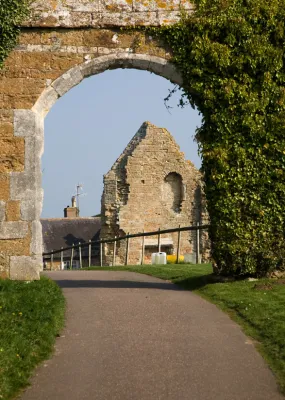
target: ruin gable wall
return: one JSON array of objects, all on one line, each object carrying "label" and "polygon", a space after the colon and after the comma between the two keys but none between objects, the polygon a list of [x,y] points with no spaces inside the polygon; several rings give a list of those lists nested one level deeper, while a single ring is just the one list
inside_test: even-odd
[{"label": "ruin gable wall", "polygon": [[[102,199],[102,219],[101,238],[106,238],[145,231],[155,231],[159,229],[175,228],[179,226],[188,226],[206,222],[207,218],[205,207],[205,202],[202,192],[202,175],[190,161],[185,160],[184,155],[181,151],[171,135],[166,129],[157,127],[148,123],[144,123],[112,168],[104,177],[104,193]],[[181,254],[193,254],[195,250],[196,234],[183,232],[181,240]],[[128,263],[138,265],[141,261],[141,246],[142,238],[131,239],[129,258]],[[116,263],[122,265],[125,261],[125,244],[120,242]],[[162,240],[173,242],[172,250],[175,254],[177,248],[177,233],[162,236]],[[105,262],[108,266],[112,261],[113,245],[105,245]],[[201,240],[201,252],[206,254],[205,241]],[[154,246],[153,251],[158,251]]]}]

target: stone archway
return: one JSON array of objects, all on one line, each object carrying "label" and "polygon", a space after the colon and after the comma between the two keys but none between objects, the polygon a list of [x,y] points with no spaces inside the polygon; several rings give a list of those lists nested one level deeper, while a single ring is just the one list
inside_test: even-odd
[{"label": "stone archway", "polygon": [[[164,58],[152,55],[131,53],[119,50],[108,55],[102,56],[86,61],[71,68],[53,81],[48,81],[48,85],[42,92],[33,106],[29,109],[16,109],[12,110],[13,118],[13,138],[11,142],[24,144],[24,150],[23,169],[6,173],[5,177],[10,182],[6,199],[0,203],[2,214],[0,246],[8,246],[8,250],[2,257],[6,262],[6,270],[2,267],[2,276],[7,276],[13,279],[37,279],[42,268],[42,230],[40,220],[43,198],[43,192],[41,184],[41,160],[44,144],[44,118],[56,101],[85,78],[95,75],[110,69],[123,68],[131,68],[143,70],[147,70],[165,78],[178,85],[182,84],[181,76],[170,62]],[[9,218],[8,211],[12,204],[16,210],[14,218]],[[21,155],[15,155],[12,161],[16,160]],[[7,111],[2,113],[5,117]]]}]

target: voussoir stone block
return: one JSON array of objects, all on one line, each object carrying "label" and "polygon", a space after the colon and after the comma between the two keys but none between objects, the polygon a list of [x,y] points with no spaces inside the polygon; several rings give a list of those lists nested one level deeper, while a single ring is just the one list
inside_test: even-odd
[{"label": "voussoir stone block", "polygon": [[27,222],[21,221],[18,221],[14,222],[1,222],[0,225],[0,239],[18,239],[23,238],[28,234],[29,226]]},{"label": "voussoir stone block", "polygon": [[46,89],[45,89],[35,104],[32,109],[35,113],[38,113],[41,117],[45,117],[51,108],[55,103],[58,100],[59,96],[58,92],[51,86],[50,86]]},{"label": "voussoir stone block", "polygon": [[10,279],[15,280],[22,280],[26,281],[39,280],[40,278],[40,272],[42,269],[42,257],[36,256],[37,257],[21,256],[10,256]]},{"label": "voussoir stone block", "polygon": [[62,96],[72,88],[77,85],[82,81],[83,77],[80,67],[79,66],[73,68],[52,83],[52,86],[60,96]]}]

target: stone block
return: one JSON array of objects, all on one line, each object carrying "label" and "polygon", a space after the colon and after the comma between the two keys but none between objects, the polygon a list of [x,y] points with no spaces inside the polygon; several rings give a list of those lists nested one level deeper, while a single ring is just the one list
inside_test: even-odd
[{"label": "stone block", "polygon": [[84,77],[92,76],[109,69],[111,65],[115,66],[117,60],[115,54],[110,54],[112,55],[107,55],[96,58],[89,61],[87,61],[80,66],[81,72]]},{"label": "stone block", "polygon": [[77,46],[81,46],[85,43],[84,42],[83,38],[85,30],[80,31],[76,30],[77,31],[73,31],[67,30],[69,31],[64,31],[59,35],[58,36],[58,40],[60,40],[61,44],[64,45],[71,46],[69,45]]},{"label": "stone block", "polygon": [[58,99],[59,95],[54,88],[50,86],[43,92],[35,104],[32,109],[35,113],[37,113],[43,118],[44,118],[54,104]]},{"label": "stone block", "polygon": [[113,13],[116,12],[123,12],[123,11],[127,12],[131,12],[132,10],[132,1],[124,0],[104,0],[104,2],[105,10]]},{"label": "stone block", "polygon": [[0,122],[5,122],[12,123],[13,121],[13,110],[6,110],[2,109],[4,110],[0,110]]},{"label": "stone block", "polygon": [[20,201],[8,201],[6,204],[6,221],[12,222],[13,221],[17,221],[21,220],[20,209]]},{"label": "stone block", "polygon": [[163,76],[167,79],[176,84],[182,87],[183,81],[181,74],[178,71],[174,64],[168,62],[165,67],[163,71]]},{"label": "stone block", "polygon": [[25,172],[28,173],[34,173],[37,171],[41,171],[41,157],[43,153],[44,142],[44,138],[43,135],[39,135],[36,137],[30,137],[26,138],[25,143]]},{"label": "stone block", "polygon": [[51,66],[53,70],[58,70],[59,72],[59,76],[63,74],[62,73],[66,72],[70,69],[77,65],[82,63],[83,61],[83,56],[78,54],[62,53],[56,53],[51,55]]},{"label": "stone block", "polygon": [[1,138],[12,137],[13,135],[14,127],[13,129],[13,124],[9,122],[1,122],[0,120],[0,136]]},{"label": "stone block", "polygon": [[0,221],[3,221],[5,219],[6,203],[4,201],[0,201]]},{"label": "stone block", "polygon": [[158,11],[157,14],[157,23],[159,26],[164,25],[171,25],[176,23],[179,22],[181,14],[180,11]]},{"label": "stone block", "polygon": [[11,175],[10,182],[11,200],[26,200],[34,202],[38,194],[41,190],[41,172],[42,171],[38,170],[33,173],[12,173]]},{"label": "stone block", "polygon": [[15,280],[22,280],[26,281],[39,280],[40,278],[40,272],[43,269],[42,264],[42,257],[14,256],[10,256],[10,279]]},{"label": "stone block", "polygon": [[80,67],[75,67],[69,71],[53,82],[52,86],[60,96],[62,96],[72,88],[77,85],[82,81],[83,77],[82,73],[81,72]]},{"label": "stone block", "polygon": [[24,162],[25,146],[24,139],[12,137],[13,138],[6,138],[0,139],[0,147],[1,151],[0,164],[0,173],[6,173],[10,172],[15,171],[19,172],[24,170]]},{"label": "stone block", "polygon": [[93,46],[99,47],[97,46],[106,47],[114,47],[114,43],[112,40],[114,33],[113,31],[102,29],[91,29],[87,30],[83,30],[83,42],[84,46],[95,47]]},{"label": "stone block", "polygon": [[29,226],[27,222],[1,222],[0,225],[0,239],[18,239],[23,238],[27,235],[29,230]]},{"label": "stone block", "polygon": [[134,0],[133,5],[133,9],[135,12],[146,11],[150,11],[167,10],[171,11],[175,10],[179,10],[180,2],[180,0],[158,0],[160,1],[154,0],[147,0],[142,2],[141,0]]},{"label": "stone block", "polygon": [[9,200],[10,194],[10,175],[6,174],[1,174],[0,172],[0,200],[5,200],[3,201]]},{"label": "stone block", "polygon": [[32,200],[34,201],[26,200],[22,200],[21,203],[21,219],[24,221],[32,221],[40,219],[41,214],[42,210],[43,200],[43,190],[39,189],[36,194],[36,197]]},{"label": "stone block", "polygon": [[51,62],[52,54],[40,52],[36,53],[24,52],[21,56],[22,58],[21,63],[22,67],[24,64],[26,68],[34,70],[43,71],[51,68]]},{"label": "stone block", "polygon": [[0,253],[0,279],[5,279],[9,278],[10,261],[10,257],[5,255],[5,254]]},{"label": "stone block", "polygon": [[149,70],[150,67],[151,57],[150,55],[142,54],[135,54],[133,58],[133,67],[140,70]]},{"label": "stone block", "polygon": [[40,124],[39,117],[36,113],[30,110],[15,110],[14,113],[14,135],[17,136],[24,137],[28,137],[35,136],[42,133]]},{"label": "stone block", "polygon": [[42,256],[43,249],[42,230],[42,226],[40,221],[38,220],[32,222],[32,233],[31,248],[30,248],[32,257],[33,256],[35,255],[39,256]]}]

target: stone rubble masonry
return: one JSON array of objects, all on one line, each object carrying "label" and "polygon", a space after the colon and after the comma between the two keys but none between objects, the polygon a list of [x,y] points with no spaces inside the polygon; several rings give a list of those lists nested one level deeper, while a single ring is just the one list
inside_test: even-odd
[{"label": "stone rubble masonry", "polygon": [[[104,191],[102,197],[102,217],[101,238],[111,238],[144,231],[155,231],[159,229],[166,229],[195,225],[208,223],[208,217],[205,207],[205,201],[202,189],[202,175],[190,161],[185,160],[184,155],[180,150],[174,139],[166,129],[157,127],[146,121],[133,138],[111,169],[104,177]],[[195,253],[196,237],[196,232],[182,232],[181,237],[181,254],[191,254]],[[128,260],[130,264],[141,264],[141,258],[142,238],[131,239]],[[209,259],[209,243],[207,233],[201,236],[200,250],[203,260]],[[112,266],[113,258],[113,244],[107,244],[104,250],[104,264]],[[125,243],[119,242],[116,264],[125,264]],[[173,250],[175,255],[177,250],[177,233],[161,236],[173,241]],[[158,251],[154,247],[153,251]]]},{"label": "stone rubble masonry", "polygon": [[169,50],[165,45],[139,30],[119,29],[123,27],[132,27],[136,24],[141,25],[154,25],[174,23],[179,17],[179,9],[181,5],[192,11],[191,3],[185,0],[147,0],[143,2],[135,0],[37,0],[32,2],[32,18],[23,25],[18,45],[5,61],[4,67],[0,72],[0,276],[15,279],[28,279],[39,276],[38,272],[42,267],[42,235],[39,223],[42,207],[43,193],[41,181],[41,160],[44,142],[44,118],[58,99],[85,78],[114,68],[132,68],[149,71],[165,78],[178,85],[182,85],[182,80],[180,75],[169,61],[171,55]]},{"label": "stone rubble masonry", "polygon": [[32,3],[32,16],[29,21],[25,22],[24,26],[41,27],[63,27],[67,28],[82,27],[91,27],[95,28],[115,26],[131,26],[138,25],[145,26],[152,25],[157,26],[161,24],[170,24],[179,21],[180,9],[183,8],[190,13],[193,8],[193,4],[187,0],[87,0],[39,0]]}]

